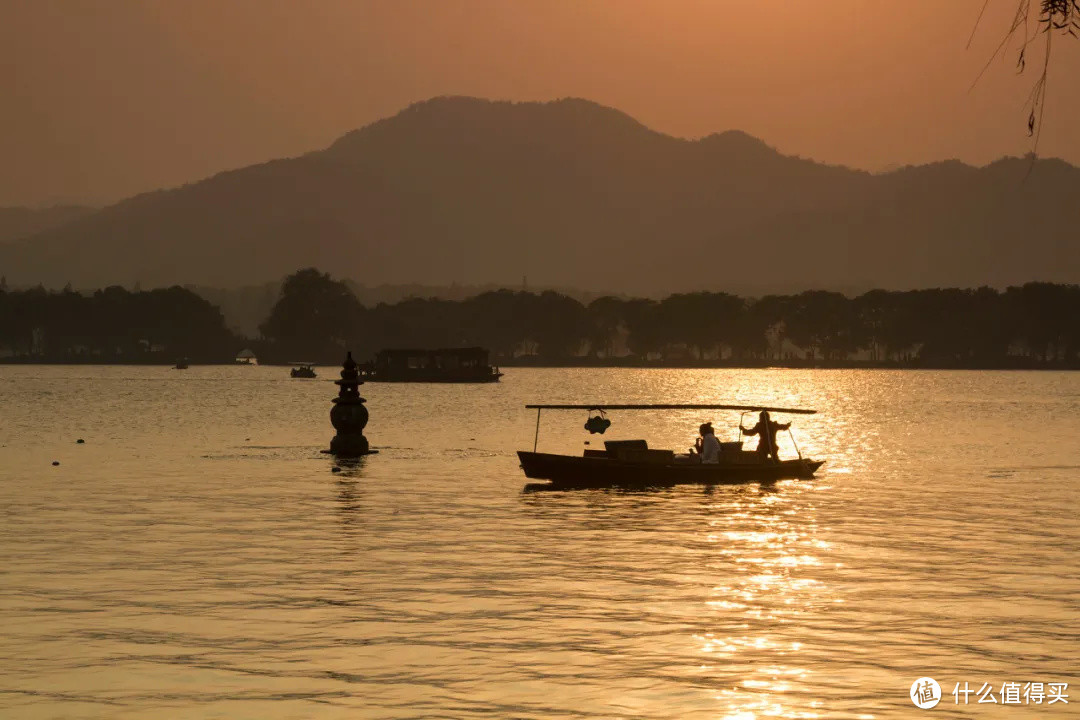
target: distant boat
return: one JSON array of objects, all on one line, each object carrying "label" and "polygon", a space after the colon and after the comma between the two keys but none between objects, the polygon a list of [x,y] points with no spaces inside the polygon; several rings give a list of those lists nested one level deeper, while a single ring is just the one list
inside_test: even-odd
[{"label": "distant boat", "polygon": [[464,348],[420,349],[384,349],[377,354],[374,362],[361,367],[361,378],[366,382],[427,382],[450,383],[480,383],[497,382],[502,375],[498,368],[489,364],[489,351],[479,347]]},{"label": "distant boat", "polygon": [[256,357],[253,351],[249,349],[244,349],[238,353],[234,360],[235,364],[246,365],[255,365]]},{"label": "distant boat", "polygon": [[189,365],[188,364],[188,358],[181,358],[175,363],[174,369],[181,370],[188,369]]},{"label": "distant boat", "polygon": [[294,362],[293,364],[298,366],[291,369],[290,374],[292,378],[303,378],[312,379],[316,378],[316,374],[313,368],[314,363],[300,363]]}]

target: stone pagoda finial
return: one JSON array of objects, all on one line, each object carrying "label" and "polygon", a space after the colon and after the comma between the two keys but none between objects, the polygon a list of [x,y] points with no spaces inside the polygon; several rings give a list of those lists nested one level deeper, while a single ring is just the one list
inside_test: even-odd
[{"label": "stone pagoda finial", "polygon": [[330,413],[330,420],[337,432],[331,441],[329,452],[340,457],[356,457],[376,452],[370,450],[368,441],[363,433],[369,417],[364,398],[360,397],[358,388],[362,383],[357,365],[348,351],[340,374],[342,379],[334,381],[340,387],[338,397],[333,400],[334,405]]}]

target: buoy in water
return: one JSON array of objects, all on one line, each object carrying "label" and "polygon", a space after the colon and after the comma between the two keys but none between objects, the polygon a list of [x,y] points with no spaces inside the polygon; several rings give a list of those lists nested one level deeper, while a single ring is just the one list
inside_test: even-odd
[{"label": "buoy in water", "polygon": [[53,461],[52,464],[54,466],[59,466],[60,464],[60,462],[58,461]]},{"label": "buoy in water", "polygon": [[341,468],[337,466],[333,466],[331,469],[332,474],[333,473],[337,473],[341,472]]},{"label": "buoy in water", "polygon": [[76,440],[77,445],[78,444],[84,444],[84,439],[80,438]]}]

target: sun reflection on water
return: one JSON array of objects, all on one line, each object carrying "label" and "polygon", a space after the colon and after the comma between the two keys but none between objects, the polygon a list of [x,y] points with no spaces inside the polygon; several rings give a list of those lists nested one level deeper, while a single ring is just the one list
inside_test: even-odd
[{"label": "sun reflection on water", "polygon": [[781,492],[744,496],[731,502],[725,511],[710,518],[703,540],[713,548],[720,581],[712,585],[704,602],[712,624],[708,631],[693,636],[702,658],[722,659],[730,668],[724,678],[726,687],[714,696],[725,719],[770,717],[819,718],[820,699],[814,697],[810,662],[804,659],[806,645],[791,636],[801,636],[800,621],[809,613],[816,613],[839,598],[821,573],[826,569],[821,554],[829,549],[829,543],[819,538],[814,503],[802,485],[788,483]]}]

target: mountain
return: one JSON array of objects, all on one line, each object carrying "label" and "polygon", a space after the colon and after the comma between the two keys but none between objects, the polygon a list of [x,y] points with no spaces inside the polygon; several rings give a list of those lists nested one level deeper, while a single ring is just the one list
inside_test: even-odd
[{"label": "mountain", "polygon": [[23,238],[58,227],[95,212],[93,208],[71,205],[59,205],[46,208],[0,207],[0,243]]},{"label": "mountain", "polygon": [[257,285],[309,265],[367,285],[420,283],[517,286],[525,274],[533,284],[647,293],[705,289],[753,294],[770,291],[1004,285],[1034,280],[1080,282],[1080,244],[1076,243],[1080,169],[1056,160],[1005,159],[978,169],[951,160],[877,175],[784,155],[745,133],[732,131],[689,141],[652,131],[621,112],[576,98],[544,103],[514,103],[445,96],[429,100],[341,137],[325,150],[227,172],[182,187],[142,194],[22,241],[0,244],[0,269],[12,283],[96,287],[112,283],[154,285],[185,283],[219,287]]}]

